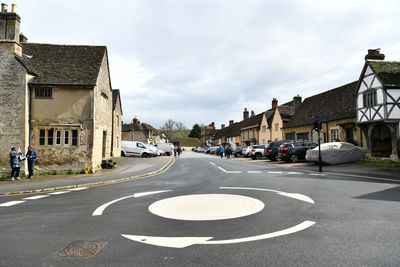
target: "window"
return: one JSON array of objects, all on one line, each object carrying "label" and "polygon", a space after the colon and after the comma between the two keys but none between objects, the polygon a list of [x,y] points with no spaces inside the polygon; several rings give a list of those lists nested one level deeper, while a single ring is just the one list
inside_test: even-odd
[{"label": "window", "polygon": [[366,107],[371,107],[377,105],[377,95],[376,91],[369,91],[363,94],[363,106]]},{"label": "window", "polygon": [[279,131],[279,124],[275,124],[275,131]]},{"label": "window", "polygon": [[60,130],[56,130],[56,145],[61,145],[61,131]]},{"label": "window", "polygon": [[265,133],[266,131],[266,126],[262,126],[262,132]]},{"label": "window", "polygon": [[64,144],[67,145],[69,144],[69,131],[67,130],[65,131],[64,132]]},{"label": "window", "polygon": [[289,133],[287,133],[285,134],[286,138],[286,140],[295,140],[295,133],[293,132]]},{"label": "window", "polygon": [[38,98],[52,98],[52,88],[48,87],[38,87],[36,88],[35,89],[35,97]]},{"label": "window", "polygon": [[119,146],[119,137],[117,135],[116,139],[117,145],[117,149]]},{"label": "window", "polygon": [[262,143],[265,144],[266,144],[266,140],[264,139],[262,139]]},{"label": "window", "polygon": [[331,131],[331,140],[332,142],[339,141],[339,131],[338,129],[334,129],[332,130]]},{"label": "window", "polygon": [[78,144],[78,132],[79,131],[75,130],[70,131],[72,132],[72,146],[77,146]]},{"label": "window", "polygon": [[309,140],[308,135],[308,133],[298,133],[297,136],[297,140]]},{"label": "window", "polygon": [[247,139],[250,139],[250,132],[247,132]]},{"label": "window", "polygon": [[48,129],[47,132],[47,145],[53,145],[54,135],[54,129]]},{"label": "window", "polygon": [[39,130],[39,145],[45,145],[45,130]]},{"label": "window", "polygon": [[117,123],[117,127],[119,127],[119,116],[117,115],[116,119]]}]

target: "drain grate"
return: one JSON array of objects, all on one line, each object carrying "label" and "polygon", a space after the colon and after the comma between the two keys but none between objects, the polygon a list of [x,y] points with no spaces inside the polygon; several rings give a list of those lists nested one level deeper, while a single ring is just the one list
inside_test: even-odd
[{"label": "drain grate", "polygon": [[99,241],[75,241],[56,254],[54,255],[56,256],[69,257],[92,257],[96,255],[99,251],[107,245],[107,242]]}]

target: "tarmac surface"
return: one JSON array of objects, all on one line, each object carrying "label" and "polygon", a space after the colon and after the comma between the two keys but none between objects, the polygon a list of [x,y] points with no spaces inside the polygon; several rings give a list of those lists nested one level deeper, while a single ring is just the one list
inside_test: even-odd
[{"label": "tarmac surface", "polygon": [[[155,175],[166,171],[175,161],[174,156],[164,157],[149,158],[127,157],[117,158],[118,167],[114,169],[106,169],[99,171],[94,174],[68,175],[53,175],[37,177],[30,179],[24,178],[20,180],[12,181],[8,179],[0,179],[0,196],[48,191],[61,190],[71,188],[89,186],[97,186],[133,180]],[[366,178],[400,181],[400,167],[383,167],[357,163],[347,163],[336,165],[326,165],[322,166],[322,172],[327,173],[341,174],[351,176],[358,176]],[[264,159],[260,160],[253,160],[249,158],[236,158],[232,157],[231,159],[261,164],[272,164],[278,167],[289,168],[295,170],[303,170],[313,172],[319,172],[319,167],[315,163],[305,162],[291,163],[279,162],[273,162]],[[198,153],[187,152],[193,156]]]},{"label": "tarmac surface", "polygon": [[118,164],[117,168],[111,169],[104,169],[93,174],[67,175],[59,175],[39,176],[32,179],[22,178],[19,180],[12,181],[9,179],[0,179],[0,196],[48,191],[60,190],[79,187],[96,186],[121,182],[142,178],[158,174],[168,169],[174,162],[174,156],[166,157],[147,158],[131,157],[123,157],[115,160]]}]

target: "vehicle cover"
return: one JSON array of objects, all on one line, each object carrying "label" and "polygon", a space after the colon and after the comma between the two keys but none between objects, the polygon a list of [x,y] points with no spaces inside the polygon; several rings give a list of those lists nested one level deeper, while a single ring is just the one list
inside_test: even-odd
[{"label": "vehicle cover", "polygon": [[[331,142],[327,143],[321,144],[321,153],[322,163],[327,164],[339,164],[343,163],[357,161],[365,158],[366,151],[362,148],[354,145],[350,143],[344,142]],[[306,151],[306,160],[311,161],[318,162],[318,158],[319,150],[317,146],[316,148]]]}]

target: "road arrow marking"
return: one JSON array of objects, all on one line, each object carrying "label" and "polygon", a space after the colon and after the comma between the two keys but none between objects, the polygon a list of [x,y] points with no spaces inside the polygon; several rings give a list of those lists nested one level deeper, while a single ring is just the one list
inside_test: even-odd
[{"label": "road arrow marking", "polygon": [[128,196],[117,199],[114,200],[106,203],[97,208],[92,214],[92,216],[101,216],[104,210],[110,205],[122,200],[134,197],[135,198],[137,198],[143,196],[155,194],[172,191],[173,190],[164,190],[162,191],[155,191],[149,192],[137,193],[133,195]]},{"label": "road arrow marking", "polygon": [[158,237],[148,236],[126,235],[122,234],[122,236],[131,240],[142,243],[147,244],[158,246],[176,248],[184,248],[193,245],[200,244],[204,245],[213,244],[230,244],[246,242],[267,239],[280,236],[291,234],[305,229],[315,224],[315,222],[311,221],[305,221],[290,228],[270,233],[248,237],[242,238],[223,240],[209,240],[214,237]]}]

